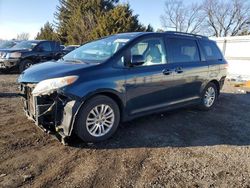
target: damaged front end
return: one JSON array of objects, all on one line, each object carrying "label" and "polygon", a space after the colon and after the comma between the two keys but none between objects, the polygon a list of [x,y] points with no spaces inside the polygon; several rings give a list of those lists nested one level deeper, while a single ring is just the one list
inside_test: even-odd
[{"label": "damaged front end", "polygon": [[37,84],[23,83],[21,85],[22,99],[24,106],[24,110],[29,119],[31,119],[41,128],[48,133],[55,133],[60,138],[63,143],[65,143],[65,139],[71,135],[72,133],[75,117],[79,108],[80,104],[77,100],[73,99],[73,97],[67,96],[57,91],[52,92],[43,94],[38,96],[31,94]]}]

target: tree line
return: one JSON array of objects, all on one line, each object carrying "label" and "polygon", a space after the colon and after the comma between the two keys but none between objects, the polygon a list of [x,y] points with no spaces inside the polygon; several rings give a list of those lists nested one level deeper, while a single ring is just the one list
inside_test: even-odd
[{"label": "tree line", "polygon": [[140,23],[138,19],[138,15],[134,14],[129,4],[119,4],[119,0],[60,0],[55,13],[55,22],[51,23],[47,22],[40,30],[40,31],[37,35],[36,39],[58,40],[63,44],[82,44],[95,39],[113,34],[124,32],[143,31],[153,31],[153,28],[149,25],[145,26]]},{"label": "tree line", "polygon": [[[120,4],[118,0],[59,0],[59,4],[54,15],[55,19],[53,23],[46,22],[37,35],[36,39],[40,39],[55,40],[59,41],[63,44],[82,44],[95,39],[113,34],[125,32],[148,31],[152,31],[154,30],[151,25],[145,26],[139,22],[138,15],[135,15],[129,4]],[[227,1],[219,0],[204,0],[198,3],[194,3],[192,4],[182,0],[166,0],[164,8],[164,13],[160,18],[164,30],[159,30],[157,31],[172,30],[217,37],[226,36],[231,36],[249,34],[250,22],[250,2],[246,0],[231,0]]]}]

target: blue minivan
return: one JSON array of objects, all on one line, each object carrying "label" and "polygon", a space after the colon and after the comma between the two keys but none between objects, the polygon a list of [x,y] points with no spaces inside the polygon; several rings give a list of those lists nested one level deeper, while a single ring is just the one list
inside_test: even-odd
[{"label": "blue minivan", "polygon": [[127,121],[137,117],[190,105],[198,105],[201,109],[208,110],[214,107],[226,77],[227,69],[227,64],[216,43],[203,36],[177,32],[154,33],[148,32],[128,33],[117,34],[87,43],[66,55],[62,59],[35,65],[22,72],[18,80],[21,87],[23,104],[27,116],[35,121],[37,125],[47,132],[53,132],[60,136],[63,142],[74,133],[86,142],[97,142],[107,139],[113,135],[121,121]]}]

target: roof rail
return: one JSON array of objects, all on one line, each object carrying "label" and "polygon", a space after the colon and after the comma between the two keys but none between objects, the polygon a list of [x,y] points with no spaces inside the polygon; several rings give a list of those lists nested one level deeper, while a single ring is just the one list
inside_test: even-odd
[{"label": "roof rail", "polygon": [[170,34],[174,34],[186,36],[191,36],[195,37],[208,39],[208,37],[196,34],[182,32],[174,31],[167,31],[164,33]]}]

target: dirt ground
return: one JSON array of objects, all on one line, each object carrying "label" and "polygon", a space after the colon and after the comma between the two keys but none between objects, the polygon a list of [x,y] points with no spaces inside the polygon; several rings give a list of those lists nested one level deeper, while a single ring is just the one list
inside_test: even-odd
[{"label": "dirt ground", "polygon": [[114,137],[102,143],[95,145],[87,145],[77,141],[73,141],[70,146],[64,146],[52,136],[44,133],[25,117],[20,100],[17,94],[16,75],[0,75],[0,187],[250,187],[250,95],[242,92],[226,83],[215,110],[203,112],[193,108],[189,108],[143,117],[121,125]]}]

